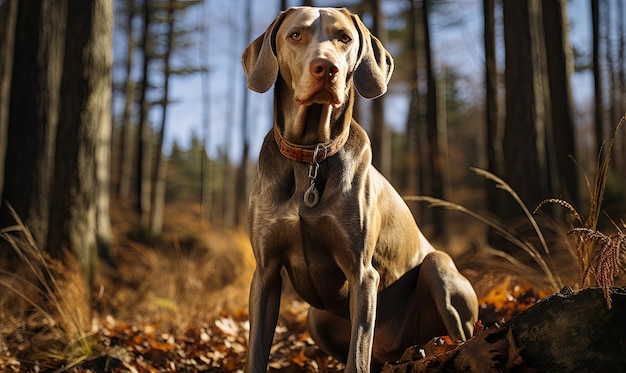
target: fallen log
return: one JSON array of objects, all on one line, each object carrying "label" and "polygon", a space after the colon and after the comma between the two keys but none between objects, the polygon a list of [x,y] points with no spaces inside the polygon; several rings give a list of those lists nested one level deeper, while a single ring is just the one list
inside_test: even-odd
[{"label": "fallen log", "polygon": [[489,328],[465,343],[447,344],[451,347],[442,353],[442,338],[431,341],[424,349],[426,356],[416,347],[408,350],[399,362],[384,365],[383,373],[410,372],[506,372],[510,371],[523,372],[612,372],[623,371],[626,367],[626,288],[611,288],[612,309],[608,308],[601,288],[589,288],[574,292],[568,286],[560,292],[540,301],[530,308],[517,314],[500,327]]}]

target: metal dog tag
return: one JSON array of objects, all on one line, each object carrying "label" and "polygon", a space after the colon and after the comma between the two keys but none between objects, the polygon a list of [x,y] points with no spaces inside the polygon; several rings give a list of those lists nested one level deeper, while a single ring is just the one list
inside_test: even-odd
[{"label": "metal dog tag", "polygon": [[319,194],[315,186],[312,182],[310,186],[307,190],[304,195],[304,202],[307,207],[311,208],[316,206],[319,200]]}]

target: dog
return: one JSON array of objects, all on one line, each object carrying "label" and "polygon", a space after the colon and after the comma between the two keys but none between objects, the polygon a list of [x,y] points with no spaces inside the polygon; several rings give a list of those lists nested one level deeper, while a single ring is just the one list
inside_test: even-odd
[{"label": "dog", "polygon": [[375,36],[371,35],[358,16],[345,9],[299,7],[286,9],[243,51],[242,62],[248,88],[261,94],[274,86],[274,127],[265,137],[259,156],[257,173],[249,195],[248,228],[256,263],[249,298],[250,336],[245,372],[265,372],[279,312],[282,282],[281,271],[285,269],[297,294],[311,305],[307,321],[310,334],[322,350],[346,363],[345,372],[366,372],[388,361],[398,359],[407,347],[424,343],[436,336],[447,335],[464,340],[471,338],[478,313],[477,297],[471,283],[460,273],[447,253],[435,250],[418,228],[407,205],[393,187],[371,164],[371,146],[367,134],[352,117],[356,90],[363,97],[373,99],[385,93],[394,67],[392,57]]}]

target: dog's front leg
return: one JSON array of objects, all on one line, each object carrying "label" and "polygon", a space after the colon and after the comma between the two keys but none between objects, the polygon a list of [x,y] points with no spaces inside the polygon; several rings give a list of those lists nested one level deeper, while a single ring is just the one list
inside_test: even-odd
[{"label": "dog's front leg", "polygon": [[245,365],[245,372],[266,372],[269,356],[279,312],[282,281],[280,273],[280,265],[274,262],[273,265],[261,267],[257,263],[257,268],[254,273],[251,285],[249,304],[249,310],[250,332],[248,353]]},{"label": "dog's front leg", "polygon": [[377,290],[379,282],[379,273],[370,265],[360,265],[360,270],[349,280],[351,293],[350,298],[350,311],[352,323],[352,327],[349,353],[347,362],[345,372],[369,372],[370,369],[377,303]]}]

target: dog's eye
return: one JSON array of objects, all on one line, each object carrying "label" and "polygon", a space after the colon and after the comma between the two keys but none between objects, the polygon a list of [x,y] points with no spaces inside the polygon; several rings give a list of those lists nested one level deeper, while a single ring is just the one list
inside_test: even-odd
[{"label": "dog's eye", "polygon": [[349,43],[352,39],[348,34],[344,33],[343,33],[340,38],[340,41],[344,43]]},{"label": "dog's eye", "polygon": [[302,38],[302,34],[299,32],[292,32],[289,37],[293,40],[296,41],[300,41]]}]

